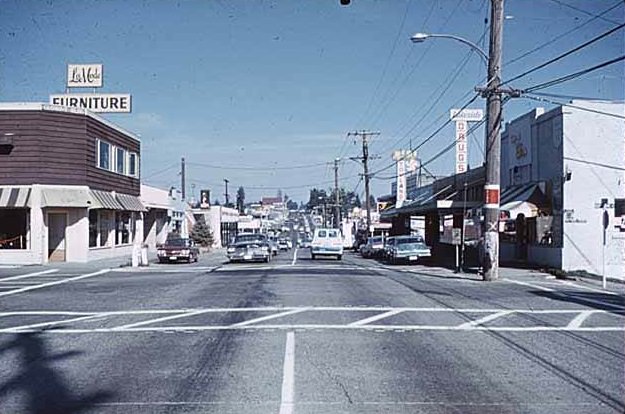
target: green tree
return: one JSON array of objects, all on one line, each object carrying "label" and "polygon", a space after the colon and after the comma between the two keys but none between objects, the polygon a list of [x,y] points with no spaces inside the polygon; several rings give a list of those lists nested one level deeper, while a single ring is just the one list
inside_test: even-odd
[{"label": "green tree", "polygon": [[236,203],[239,213],[243,213],[244,212],[245,198],[245,193],[244,189],[241,185],[237,190],[237,194]]},{"label": "green tree", "polygon": [[212,232],[206,223],[202,220],[198,220],[194,225],[190,233],[190,238],[196,243],[204,247],[212,247],[214,240]]}]

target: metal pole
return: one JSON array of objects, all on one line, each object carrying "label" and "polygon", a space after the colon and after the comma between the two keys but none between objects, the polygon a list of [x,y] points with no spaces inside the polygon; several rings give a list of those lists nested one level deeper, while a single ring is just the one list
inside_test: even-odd
[{"label": "metal pole", "polygon": [[464,267],[465,255],[465,246],[466,214],[467,192],[466,171],[465,173],[464,191],[463,210],[462,224],[461,245],[461,258],[460,271],[463,271]]},{"label": "metal pole", "polygon": [[181,162],[181,196],[182,200],[185,200],[186,192],[186,185],[185,178],[186,180],[185,163],[185,159],[186,158],[182,157]]},{"label": "metal pole", "polygon": [[484,270],[483,279],[487,281],[499,279],[499,218],[500,196],[500,156],[501,94],[499,90],[501,79],[501,65],[503,14],[503,0],[491,0],[491,20],[490,41],[487,83],[486,89],[487,101],[486,115],[487,119],[486,142],[486,155],[485,166],[486,170],[484,214],[484,256],[481,258]]},{"label": "metal pole", "polygon": [[370,193],[369,180],[370,178],[368,170],[368,149],[367,134],[363,131],[362,135],[363,145],[363,165],[365,185],[365,195],[366,217],[366,227],[367,225],[366,233],[368,237],[370,234],[371,221],[370,202]]},{"label": "metal pole", "polygon": [[340,228],[339,222],[340,224],[340,207],[339,203],[340,203],[338,179],[339,163],[340,159],[336,158],[334,161],[335,183],[335,200],[334,223],[334,228]]},{"label": "metal pole", "polygon": [[228,185],[229,181],[228,179],[224,179],[225,187],[225,206],[228,207],[229,202]]}]

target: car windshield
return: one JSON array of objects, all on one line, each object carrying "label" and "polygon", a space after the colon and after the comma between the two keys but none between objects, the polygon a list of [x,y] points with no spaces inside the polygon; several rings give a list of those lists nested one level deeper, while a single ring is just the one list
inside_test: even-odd
[{"label": "car windshield", "polygon": [[371,237],[370,242],[372,244],[381,244],[382,242],[382,238],[381,236]]},{"label": "car windshield", "polygon": [[247,242],[260,241],[265,241],[266,239],[264,235],[256,234],[239,234],[241,235],[237,235],[235,239],[235,243]]},{"label": "car windshield", "polygon": [[411,244],[424,243],[423,238],[419,236],[415,236],[415,237],[404,238],[400,238],[396,239],[396,243],[399,244]]},{"label": "car windshield", "polygon": [[327,237],[327,232],[324,230],[320,230],[317,234],[318,237],[323,238]]},{"label": "car windshield", "polygon": [[179,247],[185,247],[190,244],[188,239],[168,239],[166,243],[166,245],[170,246]]}]

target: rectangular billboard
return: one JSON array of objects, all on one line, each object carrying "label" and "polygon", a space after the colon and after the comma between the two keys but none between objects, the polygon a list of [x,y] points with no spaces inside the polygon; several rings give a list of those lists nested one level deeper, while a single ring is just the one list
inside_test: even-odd
[{"label": "rectangular billboard", "polygon": [[88,88],[103,87],[103,64],[68,64],[67,69],[67,87],[81,87]]},{"label": "rectangular billboard", "polygon": [[58,105],[68,107],[73,107],[86,109],[92,112],[99,113],[131,113],[131,94],[57,94],[55,95],[50,95],[49,103],[52,105]]}]

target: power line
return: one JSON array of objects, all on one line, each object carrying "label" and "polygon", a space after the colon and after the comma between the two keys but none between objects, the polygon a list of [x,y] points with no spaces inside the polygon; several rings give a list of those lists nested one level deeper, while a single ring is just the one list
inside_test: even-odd
[{"label": "power line", "polygon": [[604,18],[600,15],[596,15],[592,13],[577,7],[570,4],[565,3],[559,0],[550,0],[550,1],[559,5],[562,6],[566,7],[584,14],[598,18],[602,18],[600,19],[614,24],[618,24],[618,22],[616,22],[610,19]]},{"label": "power line", "polygon": [[[529,50],[519,56],[508,61],[503,64],[507,66],[520,60],[550,45],[574,32],[580,29],[590,23],[600,18],[604,15],[616,8],[623,5],[623,1],[619,0],[618,2],[598,15],[591,18],[569,30],[532,49]],[[616,22],[615,24],[620,24],[620,22]]]},{"label": "power line", "polygon": [[569,107],[584,111],[612,117],[619,119],[625,119],[625,116],[613,113],[598,110],[575,105],[570,103],[560,102],[540,97],[536,97],[529,95],[524,95],[521,97],[535,101],[549,103],[562,106]]},{"label": "power line", "polygon": [[178,167],[178,163],[174,163],[176,164],[172,164],[161,170],[155,171],[157,172],[153,172],[145,176],[141,176],[142,180],[150,179],[151,178],[161,174],[174,168]]},{"label": "power line", "polygon": [[326,165],[329,163],[325,162],[311,164],[290,166],[278,167],[280,166],[270,167],[256,167],[234,166],[230,166],[218,165],[202,163],[191,162],[187,162],[188,165],[190,165],[213,169],[234,170],[264,171],[270,172],[276,170],[290,170],[303,169],[317,167]]},{"label": "power line", "polygon": [[501,83],[502,86],[508,84],[512,82],[528,75],[557,61],[578,51],[604,38],[625,27],[625,23],[619,25],[600,35],[568,51],[545,62],[514,77]]},{"label": "power line", "polygon": [[597,166],[604,168],[612,169],[620,171],[625,171],[625,168],[623,167],[607,164],[596,162],[584,160],[576,158],[568,157],[563,157],[563,159],[590,165]]},{"label": "power line", "polygon": [[589,68],[567,75],[556,79],[526,88],[521,91],[523,93],[527,93],[546,88],[575,79],[586,74],[621,61],[625,60],[625,55],[606,61]]}]

